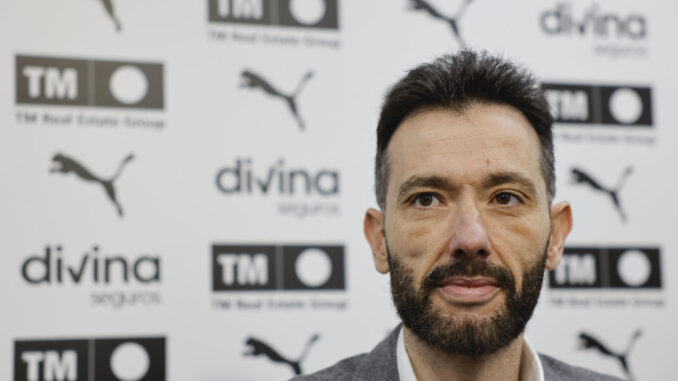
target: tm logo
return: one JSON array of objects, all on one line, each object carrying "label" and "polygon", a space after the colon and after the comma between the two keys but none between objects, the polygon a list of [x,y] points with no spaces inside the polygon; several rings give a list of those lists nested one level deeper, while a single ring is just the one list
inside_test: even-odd
[{"label": "tm logo", "polygon": [[236,24],[283,27],[311,28],[335,30],[339,30],[338,13],[338,0],[213,0],[208,0],[208,20],[213,23]]},{"label": "tm logo", "polygon": [[254,245],[250,246],[214,245],[212,250],[213,286],[213,291],[245,291],[268,290],[311,290],[315,289],[330,290],[345,290],[344,255],[344,246],[276,246]]},{"label": "tm logo", "polygon": [[462,37],[459,22],[472,0],[463,0],[459,6],[456,12],[453,16],[447,16],[443,14],[431,4],[429,0],[410,0],[410,9],[414,11],[421,11],[426,13],[433,18],[444,22],[448,24],[451,30],[453,36],[458,42],[461,49],[468,47]]},{"label": "tm logo", "polygon": [[162,381],[166,380],[165,369],[165,338],[106,338],[108,339],[38,340],[23,340],[15,341],[14,352],[14,381]]},{"label": "tm logo", "polygon": [[16,104],[43,104],[48,105],[159,109],[164,107],[163,65],[158,63],[147,63],[43,57],[16,55]]},{"label": "tm logo", "polygon": [[302,132],[305,128],[305,124],[300,115],[297,106],[296,99],[303,89],[307,81],[312,78],[314,72],[310,71],[301,77],[295,90],[290,93],[285,93],[278,90],[268,81],[261,76],[249,70],[244,70],[241,75],[242,83],[241,81],[240,87],[253,89],[258,88],[268,95],[275,98],[279,98],[286,103],[291,113],[296,120]]},{"label": "tm logo", "polygon": [[647,87],[639,87],[627,86],[568,84],[542,83],[542,88],[549,105],[555,123],[580,124],[595,124],[636,127],[652,127],[652,104],[651,89]]},{"label": "tm logo", "polygon": [[627,216],[621,204],[619,194],[628,177],[633,173],[633,167],[629,166],[623,171],[614,187],[606,187],[589,174],[583,170],[578,168],[573,168],[571,171],[574,184],[585,184],[591,187],[595,191],[600,192],[609,196],[623,223],[627,221]]},{"label": "tm logo", "polygon": [[632,374],[628,360],[628,357],[637,339],[642,335],[642,331],[638,328],[632,335],[626,347],[623,351],[617,351],[613,350],[591,334],[584,332],[580,333],[579,337],[580,341],[580,348],[587,350],[595,350],[604,356],[610,357],[618,361],[626,376],[630,380],[634,380],[633,374]]},{"label": "tm logo", "polygon": [[247,356],[258,356],[262,355],[268,358],[270,361],[285,364],[291,367],[295,375],[299,375],[302,374],[301,362],[306,359],[313,344],[320,338],[320,334],[315,334],[307,341],[301,355],[296,359],[290,359],[282,355],[268,344],[261,340],[254,337],[249,337],[245,343],[247,351],[242,355]]},{"label": "tm logo", "polygon": [[119,216],[123,217],[123,209],[117,199],[114,183],[118,178],[127,164],[133,160],[134,155],[130,154],[123,158],[114,174],[110,178],[106,179],[95,175],[89,170],[77,161],[65,155],[59,153],[55,155],[52,160],[55,166],[50,171],[50,173],[56,173],[67,174],[72,173],[81,180],[87,182],[93,182],[102,186],[109,200],[115,207]]},{"label": "tm logo", "polygon": [[589,247],[566,247],[560,264],[556,270],[549,272],[549,287],[553,289],[646,289],[660,289],[662,286],[659,248],[631,248],[615,247],[611,248]]}]

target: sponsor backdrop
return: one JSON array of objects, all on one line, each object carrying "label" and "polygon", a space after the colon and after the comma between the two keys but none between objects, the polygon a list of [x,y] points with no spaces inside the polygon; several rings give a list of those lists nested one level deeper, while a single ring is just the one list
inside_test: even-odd
[{"label": "sponsor backdrop", "polygon": [[499,52],[535,70],[555,116],[558,198],[573,202],[575,225],[560,268],[550,273],[528,335],[540,351],[600,371],[641,381],[675,379],[674,343],[678,342],[677,238],[674,224],[678,129],[675,36],[678,5],[663,1],[562,0],[509,2],[485,0],[376,0],[207,0],[182,2],[117,0],[5,1],[0,6],[0,116],[0,211],[0,294],[4,303],[0,328],[0,380],[57,380],[281,380],[323,368],[348,355],[371,349],[398,321],[390,300],[387,277],[376,274],[361,228],[364,209],[375,205],[372,176],[376,121],[384,90],[413,65],[467,46]]}]

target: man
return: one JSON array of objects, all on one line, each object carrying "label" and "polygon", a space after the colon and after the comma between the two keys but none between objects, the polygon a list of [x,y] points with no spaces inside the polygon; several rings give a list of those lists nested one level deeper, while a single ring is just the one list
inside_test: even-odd
[{"label": "man", "polygon": [[393,300],[403,324],[371,352],[344,360],[329,368],[298,380],[484,380],[546,381],[559,380],[616,380],[611,377],[568,365],[535,352],[523,335],[524,329],[537,303],[545,270],[554,270],[560,262],[565,239],[572,228],[571,208],[567,202],[553,203],[555,184],[551,118],[546,101],[531,75],[507,61],[487,54],[464,51],[415,68],[394,85],[385,98],[377,131],[376,194],[380,210],[370,209],[365,213],[364,230],[372,250],[376,271],[390,274]]}]

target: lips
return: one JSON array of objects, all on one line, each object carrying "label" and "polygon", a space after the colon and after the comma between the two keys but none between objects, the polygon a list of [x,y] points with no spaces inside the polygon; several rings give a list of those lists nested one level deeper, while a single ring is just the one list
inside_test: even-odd
[{"label": "lips", "polygon": [[493,299],[498,293],[500,288],[495,280],[484,277],[452,277],[445,280],[438,288],[447,300],[456,304],[481,304],[486,303]]}]

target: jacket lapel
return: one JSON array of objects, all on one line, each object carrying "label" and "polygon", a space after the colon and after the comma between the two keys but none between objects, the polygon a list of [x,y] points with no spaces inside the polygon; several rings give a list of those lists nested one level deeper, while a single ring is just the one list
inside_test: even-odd
[{"label": "jacket lapel", "polygon": [[353,381],[399,381],[397,365],[396,348],[398,335],[402,325],[398,325],[395,329],[368,354],[361,359],[361,363],[354,376]]}]

